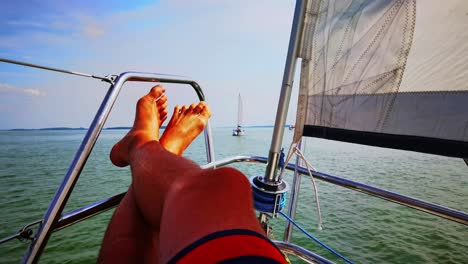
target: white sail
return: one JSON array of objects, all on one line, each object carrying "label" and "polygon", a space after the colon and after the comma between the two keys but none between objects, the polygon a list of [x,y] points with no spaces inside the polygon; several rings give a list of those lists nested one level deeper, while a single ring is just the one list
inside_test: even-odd
[{"label": "white sail", "polygon": [[321,0],[308,2],[302,37],[303,41],[301,50],[302,66],[296,136],[305,135],[379,146],[412,150],[457,157],[468,157],[468,15],[468,0],[459,0]]},{"label": "white sail", "polygon": [[243,108],[242,103],[242,99],[240,94],[239,92],[238,99],[238,115],[237,126],[242,126],[243,111],[242,106]]},{"label": "white sail", "polygon": [[242,127],[243,109],[242,103],[242,99],[240,94],[239,92],[238,99],[238,107],[237,122],[237,126],[234,130],[233,128],[232,135],[235,136],[241,136],[245,134],[244,128],[243,130]]}]

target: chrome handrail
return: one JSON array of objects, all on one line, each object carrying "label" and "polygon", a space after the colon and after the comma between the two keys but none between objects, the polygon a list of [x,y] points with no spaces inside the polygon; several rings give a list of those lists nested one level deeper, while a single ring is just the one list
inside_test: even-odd
[{"label": "chrome handrail", "polygon": [[[322,173],[318,172],[313,172],[313,176],[320,180],[324,181],[367,194],[413,208],[463,224],[468,225],[468,214],[464,212],[416,199],[411,197],[398,194],[382,189],[374,187],[361,183]],[[122,193],[115,196],[94,203],[72,211],[64,215],[57,223],[56,230],[73,224],[109,209],[119,204],[125,193]],[[266,163],[268,158],[259,156],[235,156],[203,165],[200,167],[207,169],[223,166],[239,162]],[[299,166],[296,167],[294,163],[288,163],[285,169],[292,170],[296,170],[301,174],[307,174],[308,172],[306,168]]]},{"label": "chrome handrail", "polygon": [[[99,136],[102,129],[124,83],[128,81],[158,82],[165,83],[173,83],[188,84],[193,87],[201,101],[205,100],[204,95],[199,85],[193,80],[180,76],[133,72],[126,72],[119,75],[116,79],[111,81],[111,85],[100,106],[69,168],[46,213],[35,238],[26,252],[23,259],[23,263],[36,263],[38,260],[49,238],[52,231],[57,223],[69,197]],[[208,123],[205,129],[205,141],[207,145],[207,161],[211,163],[214,159],[214,153],[212,141],[210,124]]]},{"label": "chrome handrail", "polygon": [[123,198],[127,192],[123,192],[123,193],[107,198],[91,204],[90,205],[73,210],[63,215],[59,220],[55,226],[53,231],[57,231],[82,221],[99,214],[108,210],[118,205]]},{"label": "chrome handrail", "polygon": [[318,255],[310,251],[295,244],[287,242],[279,241],[273,241],[274,243],[283,253],[296,256],[308,263],[325,264],[332,264],[335,263]]},{"label": "chrome handrail", "polygon": [[[466,225],[468,225],[468,214],[464,212],[414,198],[409,196],[403,195],[383,189],[372,186],[366,184],[319,172],[312,172],[313,176],[317,179],[337,185],[356,191],[380,198],[412,208],[428,213],[453,221]],[[222,166],[237,162],[253,162],[266,163],[268,162],[267,158],[258,156],[233,156],[235,157],[220,160],[201,167]],[[297,165],[298,172],[302,174],[308,174],[308,169]],[[288,163],[285,168],[289,170],[296,170],[296,165],[292,163]],[[294,191],[293,187],[290,191]]]},{"label": "chrome handrail", "polygon": [[[350,189],[403,205],[444,218],[450,220],[466,225],[468,225],[468,214],[464,212],[424,201],[371,186],[358,182],[318,172],[312,172],[313,176],[320,180],[324,181]],[[90,217],[105,211],[119,204],[125,193],[122,193],[117,195],[94,203],[72,211],[63,215],[56,223],[53,227],[53,231],[56,231],[79,222]],[[216,161],[200,166],[205,169],[220,167],[238,162],[267,163],[267,158],[259,156],[235,156]],[[301,174],[308,174],[307,168],[297,166],[292,163],[288,163],[285,168],[289,170],[294,170]],[[40,220],[33,223],[43,222]]]}]

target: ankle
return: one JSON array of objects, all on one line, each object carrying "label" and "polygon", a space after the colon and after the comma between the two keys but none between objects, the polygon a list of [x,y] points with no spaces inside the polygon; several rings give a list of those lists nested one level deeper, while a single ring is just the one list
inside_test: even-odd
[{"label": "ankle", "polygon": [[130,159],[136,151],[137,152],[145,145],[149,142],[157,142],[157,140],[153,135],[153,134],[145,130],[146,131],[136,131],[130,132],[131,136],[127,146],[127,151],[129,154]]},{"label": "ankle", "polygon": [[168,151],[176,155],[181,156],[183,152],[185,149],[182,148],[182,141],[178,139],[175,138],[171,140],[166,140],[166,137],[162,137],[160,140],[160,144]]}]

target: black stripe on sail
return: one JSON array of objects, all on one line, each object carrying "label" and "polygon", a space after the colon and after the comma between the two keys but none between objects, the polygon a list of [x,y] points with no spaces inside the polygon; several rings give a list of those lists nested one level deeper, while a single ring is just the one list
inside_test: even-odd
[{"label": "black stripe on sail", "polygon": [[305,125],[303,135],[306,136],[346,142],[373,146],[413,151],[452,157],[464,158],[464,159],[468,158],[468,142],[442,139],[416,136],[400,135],[360,131],[334,128],[318,126]]}]

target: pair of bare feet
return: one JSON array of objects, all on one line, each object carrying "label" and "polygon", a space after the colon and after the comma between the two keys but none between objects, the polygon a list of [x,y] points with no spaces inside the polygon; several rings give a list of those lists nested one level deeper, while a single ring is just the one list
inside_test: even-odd
[{"label": "pair of bare feet", "polygon": [[139,99],[136,108],[136,114],[133,127],[124,138],[114,145],[110,154],[110,158],[113,164],[117,166],[122,167],[129,165],[129,161],[134,149],[145,144],[150,141],[158,141],[167,150],[172,153],[180,156],[190,144],[204,129],[211,115],[208,105],[204,102],[200,102],[189,106],[175,107],[171,118],[162,136],[159,139],[159,130],[163,123],[168,118],[167,103],[167,96],[164,94],[165,90],[162,86],[158,85],[152,88],[148,94]]}]

